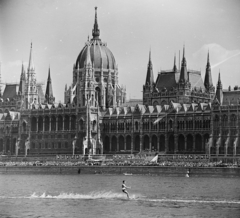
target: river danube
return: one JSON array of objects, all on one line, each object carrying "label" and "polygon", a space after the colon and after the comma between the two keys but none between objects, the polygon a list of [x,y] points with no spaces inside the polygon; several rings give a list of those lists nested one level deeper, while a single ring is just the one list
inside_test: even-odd
[{"label": "river danube", "polygon": [[[80,217],[140,217],[230,217],[240,217],[240,178],[230,178],[184,177],[180,177],[141,175],[85,175],[81,174],[73,175],[18,175],[0,174],[0,218],[17,218],[36,217],[40,218],[67,217],[71,218]],[[126,185],[132,187],[129,190],[131,200],[128,200],[125,194],[121,192],[122,179],[126,181]]]}]

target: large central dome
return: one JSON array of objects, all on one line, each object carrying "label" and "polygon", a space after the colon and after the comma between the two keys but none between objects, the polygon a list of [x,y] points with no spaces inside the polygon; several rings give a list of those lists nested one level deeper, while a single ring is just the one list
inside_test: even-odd
[{"label": "large central dome", "polygon": [[80,68],[78,69],[84,68],[84,63],[86,59],[88,45],[90,45],[90,50],[91,60],[93,64],[95,70],[98,69],[109,70],[115,70],[116,68],[116,64],[115,59],[111,51],[107,48],[107,44],[102,42],[100,38],[99,39],[100,33],[100,31],[98,27],[97,18],[97,8],[95,8],[95,20],[93,29],[92,31],[92,35],[93,37],[90,42],[89,40],[81,51],[76,61],[76,69]]}]

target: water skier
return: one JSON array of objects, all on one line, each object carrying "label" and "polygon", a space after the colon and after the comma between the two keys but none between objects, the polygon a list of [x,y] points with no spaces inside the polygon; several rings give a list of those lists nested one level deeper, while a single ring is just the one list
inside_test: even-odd
[{"label": "water skier", "polygon": [[125,183],[125,180],[123,180],[122,187],[122,191],[123,193],[124,191],[125,195],[126,193],[129,200],[129,195],[126,189],[130,189],[132,187],[127,187]]}]

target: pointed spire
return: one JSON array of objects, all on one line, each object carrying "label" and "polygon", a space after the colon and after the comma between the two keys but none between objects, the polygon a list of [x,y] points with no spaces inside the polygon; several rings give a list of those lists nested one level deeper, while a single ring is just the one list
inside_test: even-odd
[{"label": "pointed spire", "polygon": [[47,85],[46,89],[45,98],[46,102],[50,104],[53,103],[54,99],[55,100],[53,96],[52,84],[51,79],[50,71],[50,67],[49,65],[49,70],[48,74]]},{"label": "pointed spire", "polygon": [[151,49],[149,52],[149,59],[147,73],[145,85],[153,85],[154,81],[153,68],[151,58]]},{"label": "pointed spire", "polygon": [[21,79],[24,80],[26,79],[24,66],[22,61],[22,66],[21,75]]},{"label": "pointed spire", "polygon": [[26,80],[24,66],[22,61],[22,67],[20,79],[19,90],[19,92],[22,96],[24,94],[25,88],[25,84]]},{"label": "pointed spire", "polygon": [[34,70],[33,58],[32,51],[32,41],[31,43],[30,54],[29,61],[28,70]]},{"label": "pointed spire", "polygon": [[173,72],[177,72],[176,59],[176,53],[174,56],[174,61]]},{"label": "pointed spire", "polygon": [[93,39],[99,39],[100,33],[100,31],[98,27],[97,16],[97,7],[95,7],[95,19],[94,26],[92,32]]},{"label": "pointed spire", "polygon": [[50,69],[50,65],[49,67],[48,78],[48,82],[51,82]]},{"label": "pointed spire", "polygon": [[216,94],[215,98],[217,99],[220,104],[221,105],[222,105],[223,99],[222,82],[221,84],[220,72],[219,71],[219,76],[217,86]]},{"label": "pointed spire", "polygon": [[183,55],[181,67],[180,77],[180,81],[189,81],[188,76],[187,69],[187,65],[185,57],[185,46],[184,44],[183,51]]},{"label": "pointed spire", "polygon": [[150,47],[149,56],[149,64],[151,61],[151,49]]},{"label": "pointed spire", "polygon": [[211,67],[209,59],[209,50],[208,53],[207,60],[206,71],[205,75],[204,84],[206,89],[209,90],[209,88],[213,86],[211,71]]},{"label": "pointed spire", "polygon": [[220,76],[220,72],[219,70],[219,74],[218,81],[217,88],[221,88],[222,89],[221,77]]}]

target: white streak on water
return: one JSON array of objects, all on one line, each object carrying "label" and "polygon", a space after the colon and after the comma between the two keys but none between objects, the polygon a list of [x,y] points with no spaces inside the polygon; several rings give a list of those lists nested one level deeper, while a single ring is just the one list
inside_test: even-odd
[{"label": "white streak on water", "polygon": [[[116,193],[109,191],[110,192],[102,191],[100,192],[91,192],[88,194],[67,193],[60,193],[59,195],[55,195],[47,194],[45,192],[41,194],[36,194],[35,192],[30,196],[8,197],[10,196],[0,196],[1,199],[13,198],[17,198],[22,199],[22,198],[29,199],[81,199],[86,200],[103,199],[107,199],[112,200],[116,199],[123,200],[127,200],[126,195],[124,194]],[[130,200],[140,201],[153,202],[158,202],[181,203],[210,204],[240,204],[240,201],[232,200],[225,200],[227,199],[219,200],[189,199],[154,199],[148,198],[139,194],[131,194],[130,196]]]}]

